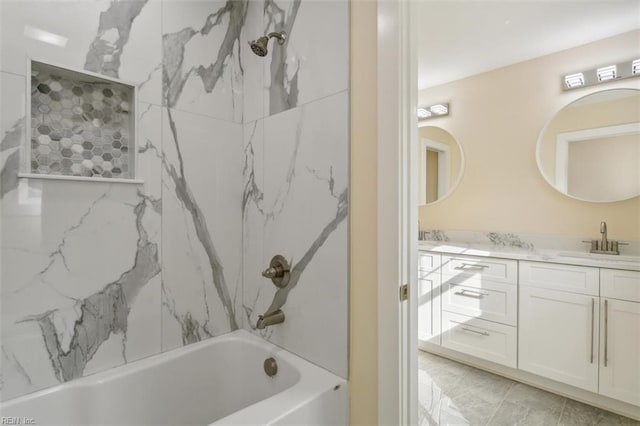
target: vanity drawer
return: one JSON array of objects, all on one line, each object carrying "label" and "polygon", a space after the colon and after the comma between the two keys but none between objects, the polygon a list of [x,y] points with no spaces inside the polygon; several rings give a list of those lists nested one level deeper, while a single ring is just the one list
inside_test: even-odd
[{"label": "vanity drawer", "polygon": [[556,290],[595,296],[599,296],[599,268],[539,262],[520,261],[519,274],[519,284],[523,286],[552,289]]},{"label": "vanity drawer", "polygon": [[482,257],[454,255],[456,256],[442,256],[442,275],[457,276],[461,274],[474,277],[481,279],[488,279],[497,282],[517,284],[517,269],[518,271],[517,261],[513,260]]},{"label": "vanity drawer", "polygon": [[418,255],[418,259],[419,269],[423,271],[430,271],[435,270],[439,268],[441,263],[441,255],[439,254],[427,252],[420,251]]},{"label": "vanity drawer", "polygon": [[447,311],[461,314],[514,326],[517,324],[517,286],[509,284],[491,282],[486,280],[482,282],[470,281],[457,284],[453,278],[442,283],[442,309]]},{"label": "vanity drawer", "polygon": [[454,313],[443,311],[442,316],[442,346],[500,364],[515,368],[517,364],[517,333],[514,327],[474,318]]},{"label": "vanity drawer", "polygon": [[632,271],[609,269],[600,269],[600,289],[602,297],[606,297],[637,302],[640,302],[640,272],[636,271]]}]

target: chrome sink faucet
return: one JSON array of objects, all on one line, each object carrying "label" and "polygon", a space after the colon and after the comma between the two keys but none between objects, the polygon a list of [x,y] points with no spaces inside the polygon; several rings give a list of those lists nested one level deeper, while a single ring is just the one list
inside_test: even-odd
[{"label": "chrome sink faucet", "polygon": [[605,221],[600,222],[600,232],[602,236],[601,243],[601,250],[608,250],[609,243],[607,237],[607,225]]},{"label": "chrome sink faucet", "polygon": [[620,242],[615,240],[608,240],[607,225],[605,221],[601,221],[600,226],[601,240],[596,239],[583,241],[585,243],[591,243],[591,253],[603,254],[618,255],[620,254],[619,249],[619,245],[627,245],[627,243]]}]

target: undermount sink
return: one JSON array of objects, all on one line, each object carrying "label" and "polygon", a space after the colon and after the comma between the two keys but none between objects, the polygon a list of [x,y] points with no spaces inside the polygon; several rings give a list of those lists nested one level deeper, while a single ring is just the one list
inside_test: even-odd
[{"label": "undermount sink", "polygon": [[640,256],[611,255],[605,254],[590,253],[574,252],[562,252],[557,254],[559,257],[597,260],[601,261],[622,262],[640,263]]}]

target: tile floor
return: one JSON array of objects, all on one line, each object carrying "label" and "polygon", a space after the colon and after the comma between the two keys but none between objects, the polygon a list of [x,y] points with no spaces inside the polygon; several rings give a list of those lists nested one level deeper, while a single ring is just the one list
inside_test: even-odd
[{"label": "tile floor", "polygon": [[559,396],[536,388],[425,352],[419,350],[419,374],[420,426],[433,425],[489,425],[493,426],[532,425],[546,426],[550,425],[577,426],[604,425],[609,426],[640,426],[640,422]]}]

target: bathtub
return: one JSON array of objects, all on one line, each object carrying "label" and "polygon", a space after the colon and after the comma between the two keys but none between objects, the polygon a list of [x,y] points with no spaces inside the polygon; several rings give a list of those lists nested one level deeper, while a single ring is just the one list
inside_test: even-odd
[{"label": "bathtub", "polygon": [[[1,424],[70,425],[258,425],[348,425],[348,392],[345,380],[243,330],[234,332],[174,350],[4,402],[0,406]],[[270,378],[265,372],[263,364],[268,357],[274,357],[278,365],[278,373]]]}]

